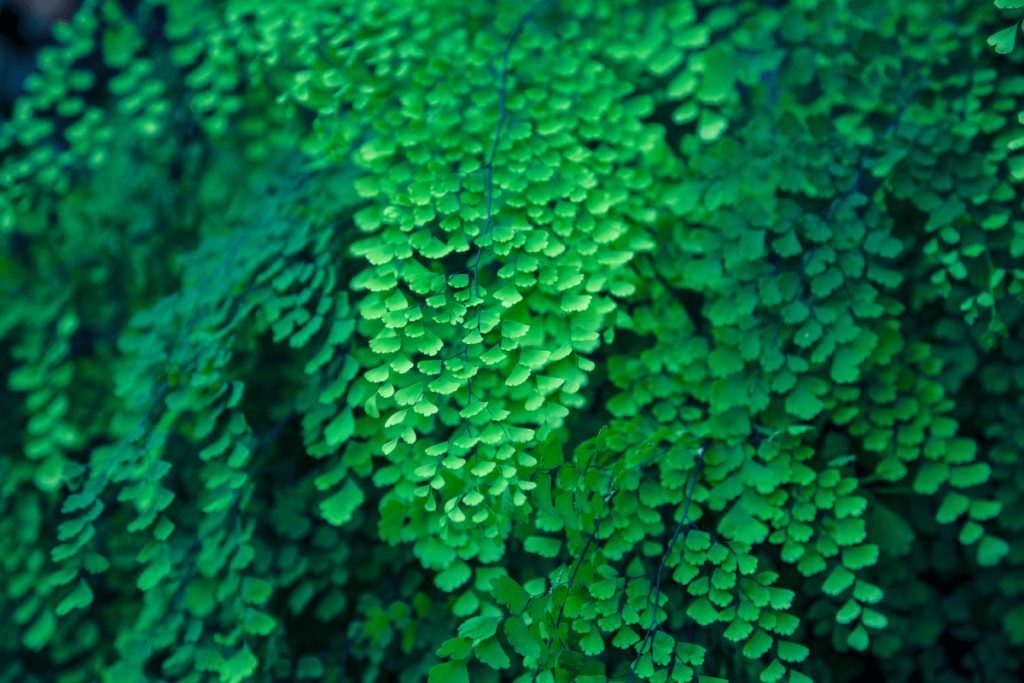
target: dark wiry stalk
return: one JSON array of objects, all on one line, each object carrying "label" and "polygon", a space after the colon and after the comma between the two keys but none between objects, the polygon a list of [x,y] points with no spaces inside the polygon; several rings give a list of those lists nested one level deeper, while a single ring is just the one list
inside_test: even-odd
[{"label": "dark wiry stalk", "polygon": [[[502,63],[499,81],[499,119],[488,157],[484,167],[486,178],[486,202],[484,227],[477,242],[487,240],[493,224],[493,167],[508,117],[507,104],[509,65],[511,51],[528,23],[548,0],[538,0],[522,15],[510,34],[502,56]],[[473,274],[474,286],[474,297],[479,300],[479,266],[485,246],[479,244],[471,270]],[[479,308],[478,310],[478,326],[479,324]]]},{"label": "dark wiry stalk", "polygon": [[[697,483],[699,479],[704,456],[704,448],[702,445],[698,452],[689,488],[684,504],[682,514],[665,551],[661,559],[654,584],[648,594],[648,608],[651,612],[650,624],[640,644],[638,654],[631,667],[631,674],[635,680],[636,668],[645,651],[648,643],[653,637],[657,630],[657,618],[658,602],[660,598],[662,578],[663,572],[675,543],[680,534],[688,525],[689,511]],[[653,602],[651,599],[653,592]]]}]

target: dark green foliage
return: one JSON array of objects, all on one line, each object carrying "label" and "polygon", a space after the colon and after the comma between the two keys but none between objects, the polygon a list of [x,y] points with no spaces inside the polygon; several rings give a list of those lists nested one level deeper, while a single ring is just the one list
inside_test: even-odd
[{"label": "dark green foliage", "polygon": [[1024,671],[1024,189],[1022,57],[1014,48],[1024,1],[720,0],[506,2],[285,0],[88,0],[46,53],[0,133],[0,361],[5,375],[0,464],[0,682],[271,681],[763,681],[1020,681]]}]

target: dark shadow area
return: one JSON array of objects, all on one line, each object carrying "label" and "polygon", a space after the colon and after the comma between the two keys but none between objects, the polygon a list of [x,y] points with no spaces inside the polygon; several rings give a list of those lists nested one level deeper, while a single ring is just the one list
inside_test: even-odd
[{"label": "dark shadow area", "polygon": [[0,0],[0,115],[9,116],[12,110],[14,101],[22,89],[25,80],[35,67],[36,56],[41,48],[52,41],[52,27],[55,22],[63,22],[70,19],[78,3],[74,0]]}]

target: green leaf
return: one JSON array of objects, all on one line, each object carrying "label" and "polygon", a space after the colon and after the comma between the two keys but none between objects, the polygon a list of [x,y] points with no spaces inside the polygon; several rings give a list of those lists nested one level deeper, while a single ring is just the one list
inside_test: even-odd
[{"label": "green leaf", "polygon": [[351,520],[355,512],[365,499],[363,491],[350,477],[341,489],[321,502],[320,507],[321,514],[331,525],[340,526]]},{"label": "green leaf", "polygon": [[866,607],[863,611],[862,622],[865,627],[876,629],[884,629],[888,624],[888,620],[885,615],[875,610]]},{"label": "green leaf", "polygon": [[459,635],[465,637],[478,641],[489,638],[494,635],[500,622],[500,617],[478,616],[465,621],[459,628]]},{"label": "green leaf", "polygon": [[843,549],[842,556],[843,565],[852,570],[856,570],[871,566],[877,563],[879,553],[878,546],[871,544],[866,544],[858,546]]},{"label": "green leaf", "polygon": [[268,635],[274,630],[276,623],[272,617],[265,613],[256,610],[248,609],[243,625],[243,629],[248,633],[260,636],[264,636]]},{"label": "green leaf", "polygon": [[1011,52],[1015,45],[1016,35],[1018,26],[1016,23],[1011,26],[988,36],[987,43],[994,48],[997,53],[1002,54],[1007,54]]},{"label": "green leaf", "polygon": [[790,641],[780,640],[777,647],[778,656],[781,660],[792,663],[798,663],[804,661],[809,654],[809,649],[804,645]]},{"label": "green leaf", "polygon": [[701,597],[690,605],[687,610],[687,615],[702,626],[707,626],[717,621],[720,614],[706,597]]},{"label": "green leaf", "polygon": [[664,631],[660,630],[655,633],[651,648],[653,661],[659,665],[666,665],[671,661],[672,653],[675,643],[674,639]]},{"label": "green leaf", "polygon": [[837,566],[831,572],[822,586],[822,590],[828,595],[837,596],[847,590],[853,584],[855,577],[850,571],[841,566]]},{"label": "green leaf", "polygon": [[884,594],[882,590],[877,586],[861,579],[856,581],[854,588],[853,595],[855,599],[863,603],[874,604],[881,602]]},{"label": "green leaf", "polygon": [[539,536],[530,536],[524,541],[524,546],[527,551],[547,558],[553,558],[558,556],[561,546],[561,540]]},{"label": "green leaf", "polygon": [[714,377],[725,377],[742,371],[744,366],[743,360],[740,355],[736,350],[727,348],[720,348],[712,352],[709,357],[709,366]]},{"label": "green leaf", "polygon": [[619,580],[614,578],[591,583],[588,587],[589,592],[596,598],[602,600],[606,600],[612,597],[615,593]]},{"label": "green leaf", "polygon": [[847,636],[847,644],[856,651],[865,651],[869,645],[870,639],[867,630],[862,626],[858,626]]},{"label": "green leaf", "polygon": [[706,107],[702,113],[698,125],[698,135],[703,142],[710,143],[716,141],[724,134],[727,129],[729,124],[729,120],[720,114]]},{"label": "green leaf", "polygon": [[747,641],[742,650],[742,654],[746,657],[752,659],[758,659],[769,650],[773,642],[772,638],[765,630],[758,629]]},{"label": "green leaf", "polygon": [[510,668],[511,662],[503,648],[496,638],[491,637],[478,644],[474,651],[477,658],[482,662],[494,669],[501,669]]},{"label": "green leaf", "polygon": [[954,491],[947,494],[939,508],[935,519],[942,524],[949,524],[968,511],[971,500],[966,496]]},{"label": "green leaf", "polygon": [[741,499],[735,503],[727,514],[720,519],[718,531],[724,536],[737,542],[754,544],[762,542],[768,536],[768,527],[749,512]]},{"label": "green leaf", "polygon": [[986,463],[974,463],[974,464],[955,467],[951,469],[950,480],[951,485],[958,488],[966,488],[981,485],[989,480],[991,473],[991,467]]},{"label": "green leaf", "polygon": [[71,593],[66,596],[57,606],[55,610],[57,616],[63,616],[75,610],[89,606],[93,601],[94,596],[91,589],[84,579],[80,579]]},{"label": "green leaf", "polygon": [[854,349],[848,348],[842,348],[835,353],[832,358],[831,371],[831,378],[838,383],[851,383],[856,381],[860,376],[860,365],[864,360],[862,355]]},{"label": "green leaf", "polygon": [[537,639],[531,634],[522,617],[518,615],[505,620],[504,630],[509,642],[518,654],[524,657],[529,657],[533,658],[538,657],[541,653],[541,646]]},{"label": "green leaf", "polygon": [[707,550],[711,545],[711,538],[708,533],[697,529],[693,529],[686,534],[686,545],[690,550],[699,551]]},{"label": "green leaf", "polygon": [[753,626],[748,622],[741,619],[735,619],[726,630],[724,634],[727,639],[734,642],[739,642],[745,640],[753,630]]},{"label": "green leaf", "polygon": [[989,535],[985,535],[981,540],[978,547],[977,554],[978,563],[984,567],[996,566],[1009,551],[1009,544],[1003,539]]},{"label": "green leaf", "polygon": [[778,660],[778,659],[774,659],[762,672],[760,676],[761,683],[776,683],[781,680],[787,671],[784,665]]},{"label": "green leaf", "polygon": [[298,662],[297,671],[297,677],[302,680],[318,680],[323,677],[325,670],[323,664],[318,658],[311,656],[301,656]]},{"label": "green leaf", "polygon": [[983,521],[993,519],[999,515],[1002,510],[1002,503],[998,501],[975,500],[970,503],[969,516],[972,520]]},{"label": "green leaf", "polygon": [[242,599],[251,604],[261,605],[266,603],[272,594],[273,588],[272,584],[265,580],[253,577],[246,577],[242,582]]},{"label": "green leaf", "polygon": [[246,644],[242,648],[224,663],[221,675],[221,680],[233,683],[239,683],[251,677],[256,670],[259,663],[256,657]]},{"label": "green leaf", "polygon": [[43,610],[36,618],[33,622],[23,634],[23,642],[26,648],[30,650],[37,651],[44,647],[56,630],[57,626],[57,620],[53,613],[48,610]]},{"label": "green leaf", "polygon": [[713,47],[706,52],[704,63],[704,71],[697,97],[704,102],[717,104],[723,102],[733,90],[737,72],[736,63],[736,56],[729,44],[721,44]]},{"label": "green leaf", "polygon": [[469,679],[467,671],[467,665],[464,660],[440,663],[431,668],[428,677],[428,683],[469,683]]},{"label": "green leaf", "polygon": [[346,408],[341,412],[326,426],[324,433],[326,442],[329,447],[334,448],[340,445],[349,439],[352,435],[354,431],[354,418],[351,409]]},{"label": "green leaf", "polygon": [[520,584],[509,577],[504,575],[496,578],[491,582],[491,594],[498,603],[507,606],[512,613],[515,614],[522,612],[525,608],[529,601],[529,594],[524,590]]},{"label": "green leaf", "polygon": [[438,587],[447,592],[451,592],[463,585],[472,577],[472,571],[468,564],[462,561],[452,563],[435,577],[435,583]]},{"label": "green leaf", "polygon": [[605,645],[598,629],[593,627],[580,641],[580,646],[582,651],[589,656],[595,656],[604,651]]},{"label": "green leaf", "polygon": [[836,621],[841,624],[848,624],[853,622],[861,613],[861,607],[859,603],[851,599],[844,604],[837,613],[836,617]]},{"label": "green leaf", "polygon": [[785,405],[786,411],[804,420],[810,420],[819,414],[825,406],[818,398],[812,390],[810,384],[801,379],[795,388],[788,396]]},{"label": "green leaf", "polygon": [[147,591],[153,588],[170,572],[171,568],[169,560],[166,554],[160,554],[140,575],[137,581],[138,588],[143,591]]},{"label": "green leaf", "polygon": [[630,647],[634,644],[641,640],[640,636],[631,628],[627,626],[622,626],[613,638],[613,646],[614,646],[620,649],[625,649]]}]

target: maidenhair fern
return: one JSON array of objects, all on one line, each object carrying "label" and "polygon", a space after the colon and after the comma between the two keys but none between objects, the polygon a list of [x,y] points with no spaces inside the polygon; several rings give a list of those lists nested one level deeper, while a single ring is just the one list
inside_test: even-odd
[{"label": "maidenhair fern", "polygon": [[557,681],[1018,681],[1024,674],[1024,189],[1023,78],[1016,44],[1024,2],[620,0],[510,2],[87,0],[43,54],[0,133],[0,360],[6,376],[0,445],[0,682],[390,681],[553,683]]}]

